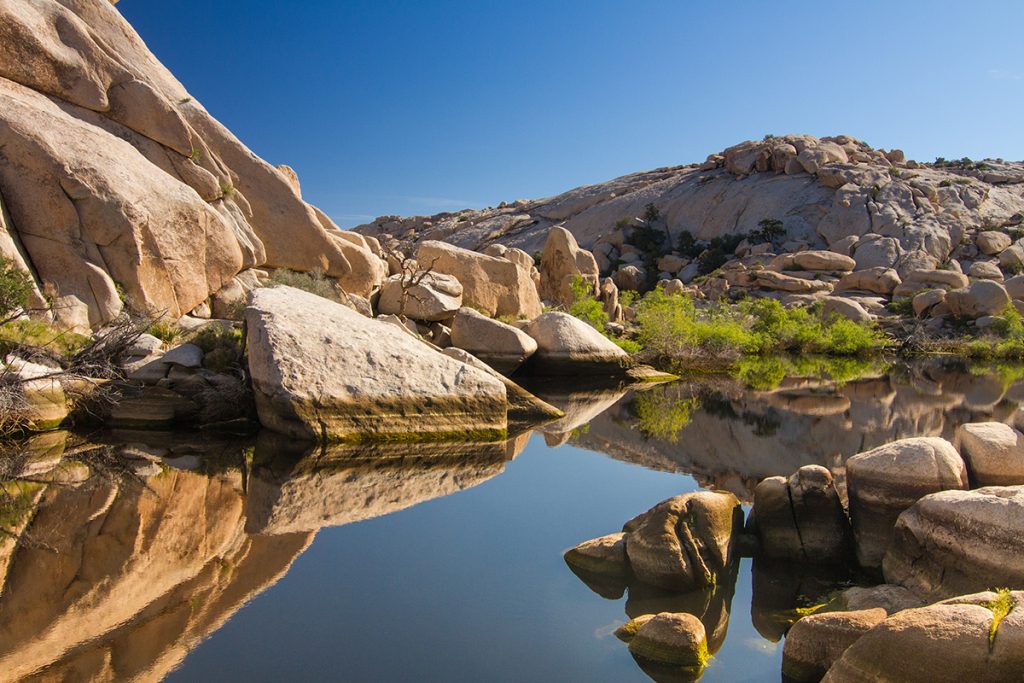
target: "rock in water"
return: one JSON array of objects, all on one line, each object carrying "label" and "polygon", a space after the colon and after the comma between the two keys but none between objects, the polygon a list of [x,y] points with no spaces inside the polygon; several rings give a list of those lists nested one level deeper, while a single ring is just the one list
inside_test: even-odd
[{"label": "rock in water", "polygon": [[977,486],[999,486],[1024,484],[1024,434],[1006,424],[997,422],[963,424],[956,430],[955,441],[966,464],[973,484]]},{"label": "rock in water", "polygon": [[327,441],[353,441],[392,438],[458,439],[501,436],[506,428],[506,390],[502,383],[487,373],[450,358],[385,324],[365,317],[340,304],[287,286],[255,290],[246,313],[249,363],[260,421],[265,427],[294,437]]},{"label": "rock in water", "polygon": [[626,552],[633,572],[640,581],[669,590],[683,591],[714,585],[719,575],[733,560],[732,546],[733,534],[742,528],[742,510],[735,496],[727,493],[700,491],[679,496],[666,500],[627,524]]},{"label": "rock in water", "polygon": [[970,491],[945,491],[924,497],[900,516],[892,537],[892,542],[884,560],[883,569],[887,582],[902,585],[920,595],[938,599],[998,586],[1024,587],[1024,486],[988,487]]},{"label": "rock in water", "polygon": [[963,461],[951,443],[936,437],[917,437],[896,441],[857,455],[847,461],[847,476],[851,516],[856,544],[857,557],[863,567],[879,568],[896,522],[901,513],[927,494],[950,489],[967,489],[967,475]]},{"label": "rock in water", "polygon": [[583,542],[565,553],[564,558],[567,563],[586,572],[601,574],[621,575],[629,573],[625,547],[625,536],[624,532],[620,532]]},{"label": "rock in water", "polygon": [[797,683],[817,683],[841,655],[862,636],[887,618],[886,610],[878,608],[860,611],[848,612],[833,612],[809,615],[799,620],[786,635],[783,655],[782,672],[785,680]]},{"label": "rock in water", "polygon": [[629,651],[638,659],[688,670],[695,675],[702,671],[709,659],[705,627],[699,619],[692,614],[663,612],[658,614],[639,625],[634,636],[629,640]]},{"label": "rock in water", "polygon": [[859,638],[831,668],[823,681],[830,683],[873,683],[877,682],[922,683],[961,683],[969,681],[1020,681],[1024,670],[1024,610],[1020,606],[1024,593],[1016,591],[996,593],[988,592],[960,597],[925,607],[906,610],[890,617]]},{"label": "rock in water", "polygon": [[537,342],[538,350],[529,360],[528,369],[541,374],[580,374],[591,373],[609,375],[625,375],[629,358],[628,354],[588,324],[566,313],[558,312],[548,312],[531,321],[525,328],[526,333]]}]

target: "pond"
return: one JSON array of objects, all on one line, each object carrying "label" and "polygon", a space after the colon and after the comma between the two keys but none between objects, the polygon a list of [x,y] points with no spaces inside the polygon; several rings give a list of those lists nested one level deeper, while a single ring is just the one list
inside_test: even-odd
[{"label": "pond", "polygon": [[571,391],[543,386],[536,390],[566,411],[566,418],[502,445],[339,447],[304,453],[300,446],[265,433],[251,439],[194,434],[123,433],[43,435],[5,463],[4,543],[0,547],[0,681],[51,680],[640,681],[651,680],[612,632],[632,616],[661,611],[689,611],[704,620],[714,657],[702,681],[778,681],[784,633],[801,609],[860,575],[826,576],[743,557],[731,577],[709,593],[672,594],[640,585],[619,588],[584,582],[568,568],[561,554],[581,541],[617,531],[625,521],[669,497],[704,487],[732,491],[746,504],[757,481],[815,462],[829,467],[842,482],[843,462],[853,454],[895,439],[920,435],[950,436],[959,423],[983,420],[1012,421],[1024,385],[1004,370],[967,370],[935,361],[841,383],[815,378],[792,379],[756,391],[730,381],[684,382],[632,390]]}]

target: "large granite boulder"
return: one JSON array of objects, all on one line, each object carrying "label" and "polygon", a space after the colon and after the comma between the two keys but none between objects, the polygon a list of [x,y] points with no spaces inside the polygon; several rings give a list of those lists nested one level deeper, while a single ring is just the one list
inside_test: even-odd
[{"label": "large granite boulder", "polygon": [[1024,434],[1011,426],[998,422],[980,422],[960,425],[955,432],[954,442],[966,464],[973,486],[999,486],[1024,484]]},{"label": "large granite boulder", "polygon": [[678,496],[664,501],[626,524],[626,551],[632,571],[640,581],[669,590],[685,591],[714,585],[719,577],[734,560],[733,537],[742,528],[742,510],[736,497],[728,493],[701,491]]},{"label": "large granite boulder", "polygon": [[467,351],[497,370],[505,374],[510,374],[514,371],[537,350],[538,346],[536,341],[520,329],[483,315],[471,308],[461,308],[455,316],[451,328],[451,342],[453,346]]},{"label": "large granite boulder", "polygon": [[856,545],[857,558],[863,567],[879,568],[898,518],[901,513],[927,494],[952,489],[966,489],[968,485],[965,464],[950,442],[936,437],[914,437],[893,442],[854,456],[846,462],[849,503]]},{"label": "large granite boulder", "polygon": [[945,302],[954,316],[970,318],[972,319],[988,315],[996,315],[1002,312],[1010,302],[1010,297],[1005,288],[1001,283],[992,280],[978,279],[966,287],[949,291],[946,295]]},{"label": "large granite boulder", "polygon": [[782,674],[785,680],[791,683],[817,683],[849,647],[888,616],[884,609],[875,608],[860,611],[819,613],[804,617],[796,622],[786,636],[783,652]]},{"label": "large granite boulder", "polygon": [[790,560],[806,563],[837,563],[848,559],[850,548],[850,527],[831,473],[827,468],[819,465],[806,465],[789,477],[770,477],[761,481],[754,490],[754,504],[749,524],[760,538],[761,553],[768,558]]},{"label": "large granite boulder", "polygon": [[246,312],[249,364],[260,422],[267,428],[297,438],[333,441],[402,438],[458,439],[501,434],[506,428],[506,391],[503,383],[486,373],[448,357],[385,323],[368,318],[340,304],[290,287],[256,289]]},{"label": "large granite boulder", "polygon": [[303,201],[287,175],[257,157],[205,111],[155,57],[111,3],[2,0],[0,10],[0,145],[4,150],[0,179],[4,204],[1,249],[29,268],[39,291],[51,293],[58,322],[79,329],[98,328],[121,313],[123,296],[138,310],[177,318],[196,308],[243,269],[264,265],[303,271],[321,268],[353,294],[368,295],[384,275],[381,259],[364,248],[338,238],[339,229],[325,215]]},{"label": "large granite boulder", "polygon": [[528,361],[528,367],[531,371],[543,374],[581,374],[590,372],[608,375],[620,375],[625,373],[629,359],[628,354],[588,324],[566,313],[558,312],[549,312],[541,315],[525,326],[525,332],[537,342],[537,350]]},{"label": "large granite boulder", "polygon": [[462,305],[463,286],[453,276],[432,272],[415,276],[418,281],[413,285],[413,279],[403,274],[394,275],[385,280],[381,289],[377,307],[379,312],[386,315],[404,315],[411,319],[425,321],[440,321],[450,319]]},{"label": "large granite boulder", "polygon": [[862,269],[844,275],[835,286],[835,291],[856,290],[861,290],[889,296],[901,283],[900,277],[894,269],[880,266]]},{"label": "large granite boulder", "polygon": [[590,252],[579,248],[576,240],[570,232],[562,227],[553,227],[548,234],[541,259],[539,292],[542,299],[568,307],[574,302],[574,296],[571,286],[574,278],[581,277],[590,283],[595,291],[598,285],[599,271],[595,258]]},{"label": "large granite boulder", "polygon": [[823,679],[826,683],[960,683],[966,681],[1019,681],[1024,667],[1024,610],[1020,606],[1024,593],[1014,591],[997,593],[989,592],[967,595],[917,609],[906,610],[890,617],[867,632],[848,648]]},{"label": "large granite boulder", "polygon": [[999,586],[1024,586],[1024,502],[1024,486],[988,487],[970,491],[945,491],[925,496],[900,516],[883,566],[886,582],[902,585],[921,595],[939,599]]},{"label": "large granite boulder", "polygon": [[442,350],[444,355],[483,371],[493,376],[505,385],[508,404],[508,419],[524,422],[548,421],[566,417],[565,413],[561,410],[534,395],[472,354],[456,347],[450,347]]}]

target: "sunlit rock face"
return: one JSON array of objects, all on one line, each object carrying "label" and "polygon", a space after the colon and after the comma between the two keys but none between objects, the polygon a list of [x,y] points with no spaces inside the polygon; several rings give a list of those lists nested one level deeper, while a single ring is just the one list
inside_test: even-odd
[{"label": "sunlit rock face", "polygon": [[96,328],[121,312],[123,294],[139,309],[175,317],[191,312],[245,269],[284,267],[305,272],[320,267],[352,293],[366,295],[386,274],[386,264],[368,249],[345,239],[328,217],[302,200],[293,178],[256,156],[208,113],[160,63],[108,0],[56,1],[0,0],[0,252],[31,272],[38,291],[52,294],[58,319],[81,329]]},{"label": "sunlit rock face", "polygon": [[374,448],[340,447],[308,454],[271,434],[259,440],[254,449],[249,442],[194,435],[124,432],[103,437],[117,445],[82,443],[60,431],[34,439],[20,451],[0,458],[0,479],[6,495],[0,499],[0,525],[7,533],[0,543],[0,681],[45,680],[162,680],[197,644],[226,622],[244,604],[280,579],[322,526],[343,524],[382,515],[468,488],[500,473],[522,447],[525,439],[478,445],[384,445]]},{"label": "sunlit rock face", "polygon": [[628,394],[607,405],[610,395],[548,398],[558,405],[572,406],[572,413],[587,417],[545,427],[559,431],[556,438],[651,468],[690,473],[704,486],[732,492],[750,502],[754,488],[764,477],[789,475],[804,465],[820,464],[832,470],[844,495],[844,461],[856,454],[895,440],[915,436],[940,436],[949,440],[960,423],[990,420],[1009,421],[1018,404],[1020,389],[994,372],[972,374],[932,365],[901,369],[889,376],[871,377],[841,384],[819,380],[787,380],[772,390],[748,391],[724,384],[716,389],[686,384],[674,384]]}]

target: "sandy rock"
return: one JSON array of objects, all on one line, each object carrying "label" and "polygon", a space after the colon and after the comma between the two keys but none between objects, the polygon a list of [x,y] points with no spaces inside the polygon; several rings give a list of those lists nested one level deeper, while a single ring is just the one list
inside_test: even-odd
[{"label": "sandy rock", "polygon": [[443,349],[442,354],[485,372],[502,382],[506,389],[508,404],[508,421],[521,421],[535,424],[539,421],[547,421],[560,419],[565,417],[564,412],[533,395],[515,382],[509,379],[475,356],[466,351],[453,347]]},{"label": "sandy rock", "polygon": [[947,597],[991,587],[1024,585],[1024,543],[1020,531],[1024,518],[1024,487],[987,487],[971,491],[945,491],[925,496],[900,516],[883,566],[886,582],[903,585],[919,595],[935,598]]},{"label": "sandy rock", "polygon": [[786,637],[783,653],[782,673],[787,681],[817,683],[850,646],[887,617],[886,611],[881,609],[869,609],[860,611],[836,612],[809,615],[796,622]]},{"label": "sandy rock", "polygon": [[945,301],[946,297],[946,290],[940,289],[933,289],[921,292],[913,297],[912,302],[912,307],[916,317],[923,317],[929,310]]},{"label": "sandy rock", "polygon": [[760,270],[755,273],[755,284],[762,288],[776,291],[802,293],[831,291],[833,285],[820,281],[807,279],[769,270]]},{"label": "sandy rock", "polygon": [[951,290],[946,294],[945,302],[952,314],[959,317],[977,318],[981,316],[1000,314],[1010,302],[1010,297],[1002,284],[989,280],[976,280],[965,288]]},{"label": "sandy rock", "polygon": [[892,584],[882,584],[872,587],[864,587],[854,586],[844,591],[840,599],[842,604],[846,610],[851,611],[866,610],[880,608],[890,615],[904,610],[923,606],[925,602],[905,587]]},{"label": "sandy rock", "polygon": [[835,284],[835,291],[860,290],[889,295],[902,283],[898,274],[894,269],[886,267],[873,267],[846,274]]},{"label": "sandy rock", "polygon": [[866,323],[871,321],[873,317],[861,304],[848,298],[831,296],[824,299],[823,312],[825,316],[834,314],[859,323]]},{"label": "sandy rock", "polygon": [[628,573],[628,561],[626,555],[625,533],[619,532],[584,542],[567,551],[564,555],[565,562],[586,572],[620,576]]},{"label": "sandy rock", "polygon": [[818,465],[808,465],[801,468],[787,479],[783,477],[772,477],[762,480],[754,490],[754,502],[752,516],[753,526],[761,541],[761,552],[765,557],[809,563],[829,563],[845,561],[849,552],[850,528],[831,474],[828,469]]},{"label": "sandy rock", "polygon": [[642,291],[645,287],[647,280],[646,274],[640,267],[633,265],[626,265],[621,267],[613,274],[612,278],[619,290]]},{"label": "sandy rock", "polygon": [[637,658],[697,672],[703,669],[709,658],[706,631],[704,625],[696,616],[686,613],[659,613],[639,626],[634,637],[629,641],[629,651]]},{"label": "sandy rock", "polygon": [[897,519],[901,513],[927,494],[950,489],[966,489],[968,484],[965,465],[953,445],[939,437],[916,437],[896,441],[854,456],[846,462],[847,486],[858,560],[863,567],[880,567]]},{"label": "sandy rock", "polygon": [[964,423],[957,428],[954,438],[954,442],[966,464],[971,481],[974,486],[997,486],[1024,485],[1024,434],[1006,424],[998,422]]},{"label": "sandy rock", "polygon": [[624,373],[629,359],[628,354],[588,324],[568,314],[560,312],[548,312],[539,316],[526,325],[524,331],[537,342],[537,351],[530,359],[528,366],[532,371],[544,374],[571,374],[592,373],[618,375]]},{"label": "sandy rock", "polygon": [[968,273],[969,277],[975,279],[988,279],[1002,282],[1004,278],[1003,274],[996,263],[989,261],[976,261],[969,266]]},{"label": "sandy rock", "polygon": [[1008,293],[1013,300],[1024,300],[1024,275],[1017,275],[1006,280],[1003,284]]},{"label": "sandy rock", "polygon": [[851,272],[858,265],[855,260],[845,255],[829,251],[815,250],[810,250],[793,253],[793,261],[798,269],[819,272]]},{"label": "sandy rock", "polygon": [[432,267],[433,271],[454,276],[463,286],[463,304],[483,311],[492,316],[512,316],[532,319],[541,313],[542,309],[536,288],[528,271],[507,260],[474,252],[437,241],[428,241],[421,244],[417,253],[417,260],[422,268]]},{"label": "sandy rock", "polygon": [[822,680],[829,683],[864,683],[880,681],[899,681],[903,683],[958,683],[962,681],[1017,681],[1024,666],[1024,610],[1020,607],[1024,594],[1015,590],[1006,597],[1011,611],[996,624],[993,636],[994,605],[999,598],[995,593],[983,593],[965,596],[921,608],[905,610],[888,618],[853,643]]},{"label": "sandy rock", "polygon": [[453,346],[467,351],[503,374],[510,374],[538,349],[537,342],[526,333],[508,324],[489,318],[470,308],[463,308],[458,310],[451,327],[451,340]]},{"label": "sandy rock", "polygon": [[669,590],[683,591],[713,585],[717,578],[733,561],[732,542],[734,533],[738,532],[742,524],[742,513],[737,499],[732,494],[702,491],[679,496],[666,500],[627,524],[626,551],[634,574],[640,581]]},{"label": "sandy rock", "polygon": [[[328,440],[381,437],[387,435],[448,435],[461,439],[470,433],[498,434],[506,430],[506,392],[503,384],[486,373],[450,359],[409,337],[389,331],[393,328],[322,298],[287,287],[255,290],[246,313],[249,363],[261,423],[272,430],[298,438]],[[328,358],[345,362],[323,362]]]},{"label": "sandy rock", "polygon": [[1012,240],[1009,235],[998,231],[981,231],[976,235],[975,242],[978,248],[983,254],[991,256],[999,254],[1012,244]]},{"label": "sandy rock", "polygon": [[891,268],[896,264],[901,254],[901,249],[899,241],[892,237],[885,237],[878,235],[864,235],[857,244],[854,255],[857,270],[863,270],[868,268],[879,267]]},{"label": "sandy rock", "polygon": [[403,282],[407,283],[411,280],[402,274],[390,276],[383,284],[377,306],[379,312],[386,315],[402,315],[402,300],[405,296],[404,315],[412,319],[432,322],[450,319],[462,306],[463,287],[454,276],[431,272],[423,275],[418,284],[410,286],[403,294]]},{"label": "sandy rock", "polygon": [[600,271],[593,256],[590,252],[580,249],[572,233],[561,227],[554,227],[548,234],[541,259],[539,292],[542,299],[568,307],[575,301],[571,286],[574,279],[580,277],[590,282],[596,291]]}]

